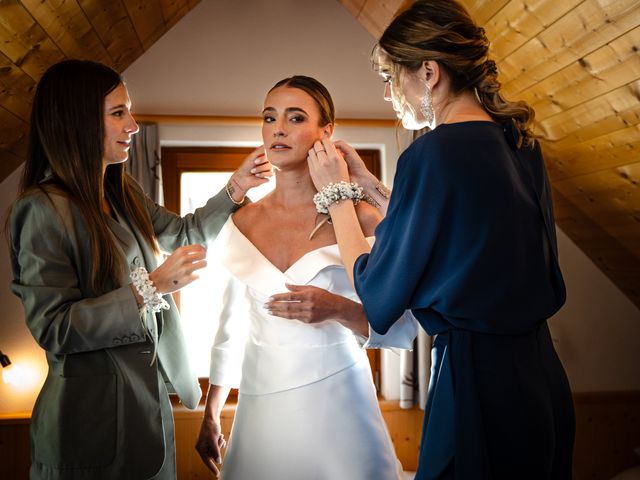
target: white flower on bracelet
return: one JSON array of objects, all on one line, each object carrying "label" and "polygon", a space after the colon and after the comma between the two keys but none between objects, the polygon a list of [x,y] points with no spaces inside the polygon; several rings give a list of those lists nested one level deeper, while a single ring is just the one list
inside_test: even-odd
[{"label": "white flower on bracelet", "polygon": [[330,183],[323,187],[319,192],[314,195],[313,200],[315,204],[317,212],[323,214],[328,214],[329,212],[328,208],[334,203],[338,203],[342,200],[353,200],[354,204],[356,204],[364,198],[363,188],[355,182],[349,182],[342,181],[336,184]]},{"label": "white flower on bracelet", "polygon": [[130,272],[130,277],[134,286],[142,298],[144,306],[150,309],[154,313],[160,312],[162,310],[167,310],[171,307],[157,290],[153,283],[150,279],[147,270],[143,267],[137,267]]},{"label": "white flower on bracelet", "polygon": [[150,279],[147,270],[143,267],[137,267],[132,264],[130,276],[133,285],[143,299],[143,303],[140,307],[139,312],[140,317],[146,336],[148,336],[153,345],[153,353],[150,365],[154,363],[157,355],[158,335],[158,330],[156,314],[162,310],[167,310],[171,308],[168,303],[157,290],[153,283]]}]

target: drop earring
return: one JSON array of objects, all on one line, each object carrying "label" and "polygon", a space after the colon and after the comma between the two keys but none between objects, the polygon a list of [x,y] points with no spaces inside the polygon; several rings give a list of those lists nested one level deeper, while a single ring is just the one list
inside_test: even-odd
[{"label": "drop earring", "polygon": [[433,125],[435,114],[434,116],[432,93],[431,88],[428,83],[425,83],[425,93],[421,101],[421,112],[423,116],[426,123],[431,127]]}]

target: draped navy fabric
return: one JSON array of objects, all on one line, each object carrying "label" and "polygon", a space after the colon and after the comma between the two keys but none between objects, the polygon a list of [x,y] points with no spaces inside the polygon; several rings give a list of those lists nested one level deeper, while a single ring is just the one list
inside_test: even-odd
[{"label": "draped navy fabric", "polygon": [[516,149],[510,129],[491,122],[476,121],[442,125],[416,140],[400,157],[387,216],[376,229],[376,242],[370,254],[360,255],[354,267],[355,285],[373,329],[382,334],[409,308],[429,335],[436,335],[434,366],[421,447],[418,479],[522,479],[571,478],[571,457],[574,427],[573,410],[568,382],[549,337],[546,322],[565,302],[565,289],[558,263],[550,190],[540,149]]}]

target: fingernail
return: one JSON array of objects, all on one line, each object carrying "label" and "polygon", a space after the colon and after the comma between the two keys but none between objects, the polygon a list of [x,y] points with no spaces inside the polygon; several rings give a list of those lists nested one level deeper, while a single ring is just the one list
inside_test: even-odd
[{"label": "fingernail", "polygon": [[222,463],[222,461],[220,457],[217,457],[216,459],[216,463],[218,464]]}]

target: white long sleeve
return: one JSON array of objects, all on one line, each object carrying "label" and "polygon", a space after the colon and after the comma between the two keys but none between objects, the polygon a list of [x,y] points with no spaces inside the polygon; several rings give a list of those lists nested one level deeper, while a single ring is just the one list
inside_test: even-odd
[{"label": "white long sleeve", "polygon": [[220,314],[219,325],[211,351],[211,357],[209,383],[215,385],[238,388],[240,384],[242,373],[242,365],[244,357],[246,342],[249,330],[249,310],[246,298],[246,286],[234,277],[230,275],[223,296],[223,306]]}]

